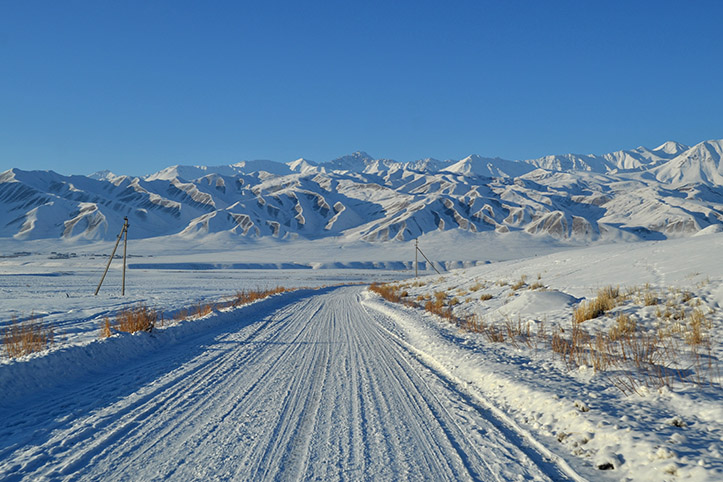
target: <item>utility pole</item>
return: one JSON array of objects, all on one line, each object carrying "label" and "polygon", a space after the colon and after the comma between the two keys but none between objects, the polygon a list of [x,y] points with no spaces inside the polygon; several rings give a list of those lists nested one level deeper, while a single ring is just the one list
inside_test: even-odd
[{"label": "utility pole", "polygon": [[419,277],[418,276],[418,249],[419,251],[418,244],[418,238],[415,238],[415,260],[414,264],[415,270],[415,278]]},{"label": "utility pole", "polygon": [[98,285],[94,295],[97,295],[100,289],[106,275],[108,271],[112,260],[115,254],[121,239],[125,233],[124,254],[123,284],[123,294],[124,296],[125,284],[125,275],[126,257],[127,235],[128,226],[129,226],[127,217],[125,217],[123,227],[117,238],[114,248],[110,256],[104,272]]},{"label": "utility pole", "polygon": [[126,269],[127,247],[128,229],[129,225],[127,216],[124,219],[124,226],[123,231],[125,232],[124,241],[123,264],[122,287],[122,296],[126,295],[125,294]]},{"label": "utility pole", "polygon": [[[429,265],[431,265],[434,270],[439,274],[441,274],[437,268],[434,265],[426,256],[423,252],[418,246],[418,242],[415,238],[415,267],[416,265],[417,256],[416,252],[422,255]],[[415,277],[416,275],[416,267],[415,269]]]}]

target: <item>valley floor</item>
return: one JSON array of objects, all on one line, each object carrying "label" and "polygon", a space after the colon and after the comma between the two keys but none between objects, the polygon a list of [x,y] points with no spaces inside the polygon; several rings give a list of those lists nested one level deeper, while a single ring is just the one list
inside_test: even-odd
[{"label": "valley floor", "polygon": [[[596,480],[723,481],[723,412],[720,361],[723,356],[723,234],[667,241],[593,246],[512,259],[410,280],[408,272],[332,270],[251,271],[231,270],[134,270],[130,297],[117,296],[118,280],[96,298],[87,293],[96,283],[98,271],[81,269],[91,256],[56,260],[37,252],[1,261],[0,291],[11,310],[28,314],[33,308],[58,327],[62,338],[48,351],[0,362],[0,480],[532,480]],[[579,324],[592,335],[610,332],[622,315],[635,322],[636,337],[665,332],[677,350],[673,358],[658,358],[664,369],[684,378],[659,387],[643,376],[634,390],[625,393],[617,383],[640,376],[628,362],[602,369],[566,364],[545,343],[555,333],[569,340],[574,309],[607,285],[626,293],[609,312]],[[170,322],[151,333],[121,334],[98,340],[99,320],[139,301],[172,312],[201,300],[218,300],[238,289],[275,286],[311,286],[239,307],[221,309],[203,317]],[[474,315],[488,326],[527,328],[534,338],[500,342],[424,311],[421,306],[439,294],[458,319]],[[387,281],[405,277],[396,284],[417,307],[388,302],[355,281]],[[695,312],[700,314],[699,341],[691,342]],[[469,242],[466,252],[486,247]]]}]

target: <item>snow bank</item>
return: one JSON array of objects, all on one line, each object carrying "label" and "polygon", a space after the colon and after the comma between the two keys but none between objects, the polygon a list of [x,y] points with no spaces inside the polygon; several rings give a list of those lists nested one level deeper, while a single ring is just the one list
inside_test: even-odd
[{"label": "snow bank", "polygon": [[275,295],[238,308],[229,308],[214,312],[201,318],[192,318],[156,328],[152,333],[138,332],[133,334],[119,333],[105,339],[98,339],[71,345],[59,345],[47,351],[25,356],[18,359],[4,360],[0,367],[0,391],[3,395],[0,405],[20,403],[25,396],[47,392],[60,385],[70,385],[80,380],[141,358],[150,352],[164,349],[170,345],[184,342],[190,339],[213,337],[230,330],[238,329],[238,325],[258,322],[263,313],[318,291],[314,290],[299,290]]},{"label": "snow bank", "polygon": [[[501,410],[536,442],[547,447],[557,456],[569,461],[576,472],[599,474],[594,479],[723,481],[723,414],[720,361],[723,356],[723,344],[717,335],[723,328],[723,259],[718,255],[723,247],[723,235],[714,234],[681,240],[604,246],[567,251],[535,258],[497,263],[403,282],[401,289],[409,293],[407,300],[432,298],[439,292],[457,300],[453,307],[455,315],[462,318],[474,314],[486,323],[503,328],[508,321],[531,326],[533,337],[543,326],[547,334],[557,331],[569,335],[573,310],[581,300],[593,298],[602,286],[619,286],[622,293],[633,287],[653,293],[656,303],[648,306],[634,294],[610,314],[584,323],[586,331],[608,330],[619,312],[633,317],[641,329],[655,329],[667,310],[701,310],[713,345],[703,356],[712,364],[692,365],[683,357],[680,370],[689,374],[689,382],[660,387],[640,385],[635,393],[623,393],[615,384],[616,379],[627,375],[619,368],[597,373],[591,365],[572,369],[544,344],[534,340],[529,343],[492,343],[482,334],[468,332],[419,309],[390,304],[370,293],[364,305],[394,319],[387,329],[451,376],[472,396]],[[531,288],[532,284],[544,285],[545,289]],[[682,330],[687,330],[685,320],[679,322]]]}]

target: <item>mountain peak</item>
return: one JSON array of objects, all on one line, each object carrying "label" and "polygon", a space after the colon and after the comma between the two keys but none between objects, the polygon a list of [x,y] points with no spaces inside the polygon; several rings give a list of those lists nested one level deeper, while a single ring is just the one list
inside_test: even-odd
[{"label": "mountain peak", "polygon": [[286,164],[292,171],[299,172],[306,172],[310,170],[318,168],[318,164],[312,161],[305,159],[303,157],[287,163]]},{"label": "mountain peak", "polygon": [[330,162],[342,160],[368,161],[374,160],[374,158],[364,151],[356,151],[354,153],[340,157]]},{"label": "mountain peak", "polygon": [[689,147],[674,141],[668,141],[652,150],[655,152],[662,152],[666,154],[673,155],[677,155],[684,151],[688,149]]}]

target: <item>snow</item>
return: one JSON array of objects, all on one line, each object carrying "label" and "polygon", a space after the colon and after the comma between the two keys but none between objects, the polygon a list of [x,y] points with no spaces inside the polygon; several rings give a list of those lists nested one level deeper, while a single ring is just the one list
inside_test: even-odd
[{"label": "snow", "polygon": [[666,143],[658,149],[622,150],[602,155],[553,155],[531,160],[514,161],[472,155],[458,161],[423,160],[406,162],[374,158],[363,151],[318,164],[302,159],[286,163],[258,160],[222,166],[172,166],[143,178],[99,172],[91,176],[64,176],[51,171],[31,172],[13,169],[0,174],[0,237],[15,237],[24,240],[61,238],[67,241],[112,240],[127,216],[136,237],[149,238],[174,235],[198,238],[225,232],[242,242],[259,238],[382,242],[411,240],[426,234],[443,231],[518,233],[552,236],[563,242],[608,242],[619,239],[664,239],[691,235],[721,223],[723,200],[719,187],[723,180],[723,140],[711,140],[689,147]]},{"label": "snow", "polygon": [[[609,315],[584,322],[586,330],[607,330],[617,313],[629,313],[642,328],[656,324],[655,310],[687,293],[688,304],[706,312],[712,340],[710,356],[716,370],[723,351],[718,334],[723,326],[723,234],[716,233],[672,240],[575,247],[544,238],[448,232],[421,237],[419,246],[435,259],[469,267],[412,279],[413,244],[392,242],[381,249],[370,243],[306,242],[255,242],[242,247],[223,235],[192,246],[180,239],[133,241],[126,297],[120,297],[120,263],[115,261],[99,296],[92,295],[112,244],[0,241],[0,290],[7,314],[23,319],[33,313],[56,327],[57,342],[51,350],[12,360],[2,356],[0,364],[0,479],[94,478],[174,479],[205,478],[227,480],[268,478],[491,480],[721,480],[723,476],[723,410],[719,370],[707,374],[714,384],[674,383],[669,387],[640,386],[636,393],[623,393],[614,383],[619,372],[569,367],[541,344],[491,343],[483,334],[469,332],[421,310],[387,302],[353,282],[402,280],[411,299],[442,291],[458,298],[455,315],[477,314],[488,324],[520,323],[536,330],[570,329],[573,308],[605,286],[646,288],[660,299],[657,306],[645,306],[632,295]],[[163,310],[165,321],[181,308],[232,297],[237,289],[280,286],[311,287],[278,295],[249,305],[179,322],[167,321],[152,334],[118,335],[99,341],[98,328],[104,317],[140,302]],[[253,262],[269,267],[295,262],[305,269],[235,269],[233,265]],[[327,266],[375,266],[380,268],[403,262],[403,270],[323,269]],[[536,282],[546,289],[529,289]]]},{"label": "snow", "polygon": [[[454,308],[457,315],[475,313],[488,323],[502,327],[509,320],[533,326],[533,334],[543,323],[549,331],[559,327],[570,331],[572,311],[579,299],[593,297],[597,290],[605,285],[644,286],[660,294],[673,289],[688,290],[709,318],[713,346],[711,378],[701,384],[675,382],[672,387],[643,387],[636,393],[625,394],[614,385],[615,372],[596,372],[591,366],[571,370],[544,347],[491,343],[481,335],[467,332],[420,310],[392,305],[371,295],[367,304],[394,320],[389,325],[397,335],[435,361],[490,404],[501,408],[554,452],[569,459],[570,454],[587,467],[610,467],[616,480],[722,480],[721,442],[723,414],[719,361],[723,355],[723,345],[717,335],[723,327],[722,303],[723,283],[723,262],[718,255],[723,247],[723,236],[716,234],[683,240],[607,246],[566,251],[541,257],[507,261],[420,279],[403,285],[411,299],[441,291],[459,296],[461,303]],[[651,307],[636,308],[634,302],[625,304],[621,309],[635,314],[641,326],[652,326],[656,318]],[[527,275],[527,283],[535,282],[538,272],[548,291],[513,290],[509,285]],[[586,328],[604,328],[613,316],[584,322]],[[491,300],[479,301],[480,293],[494,294]],[[473,285],[486,285],[468,292]]]}]

